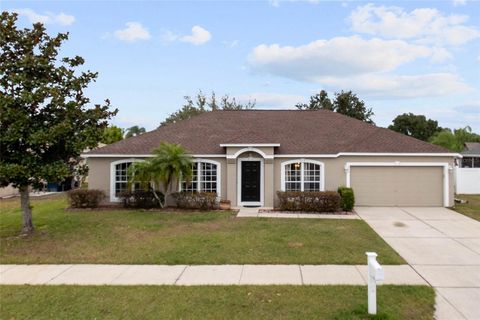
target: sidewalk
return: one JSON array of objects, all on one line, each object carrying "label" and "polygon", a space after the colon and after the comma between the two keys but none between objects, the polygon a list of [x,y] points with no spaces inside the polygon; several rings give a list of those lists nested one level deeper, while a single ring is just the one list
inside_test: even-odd
[{"label": "sidewalk", "polygon": [[[367,265],[191,265],[94,265],[82,264],[76,265],[67,264],[63,265],[0,265],[0,285],[10,284],[53,285],[203,285],[366,285],[367,271]],[[409,265],[384,265],[385,277],[383,284],[410,285],[428,285]]]}]

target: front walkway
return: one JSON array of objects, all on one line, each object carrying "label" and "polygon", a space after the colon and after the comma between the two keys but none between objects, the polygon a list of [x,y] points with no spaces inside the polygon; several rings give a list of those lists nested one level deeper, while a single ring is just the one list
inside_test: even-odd
[{"label": "front walkway", "polygon": [[[23,284],[36,285],[366,285],[367,269],[366,265],[190,265],[73,265],[0,265],[0,285],[12,284],[19,285]],[[385,280],[382,284],[411,285],[428,285],[409,265],[389,265],[384,267],[385,273]]]},{"label": "front walkway", "polygon": [[480,223],[470,218],[445,208],[417,208],[409,207],[403,208],[357,207],[356,212],[391,246],[437,291],[437,307],[436,318],[452,320],[463,319],[480,319]]}]

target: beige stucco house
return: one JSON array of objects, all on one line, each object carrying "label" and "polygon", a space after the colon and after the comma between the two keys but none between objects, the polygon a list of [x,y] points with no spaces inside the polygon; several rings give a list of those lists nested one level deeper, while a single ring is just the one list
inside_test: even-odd
[{"label": "beige stucco house", "polygon": [[131,163],[150,157],[153,150],[163,141],[180,144],[186,148],[194,158],[194,176],[191,184],[177,183],[180,190],[217,192],[219,198],[231,200],[233,206],[252,206],[273,207],[276,202],[276,191],[281,190],[316,191],[335,190],[340,186],[351,186],[355,191],[356,205],[381,206],[452,206],[454,189],[453,168],[455,158],[460,156],[440,147],[327,110],[311,111],[283,110],[249,110],[245,111],[215,111],[202,114],[191,119],[163,126],[153,131],[93,150],[83,155],[87,159],[89,167],[89,188],[105,190],[109,202],[117,202],[119,193],[127,188],[126,170]]}]

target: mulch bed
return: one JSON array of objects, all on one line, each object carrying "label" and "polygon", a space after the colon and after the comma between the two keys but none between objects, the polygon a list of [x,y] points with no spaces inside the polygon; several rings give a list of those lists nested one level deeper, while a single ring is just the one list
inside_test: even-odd
[{"label": "mulch bed", "polygon": [[332,212],[316,212],[296,211],[284,211],[273,209],[259,209],[259,213],[270,213],[289,214],[316,214],[335,215],[356,215],[356,213],[354,210],[351,212],[342,211]]}]

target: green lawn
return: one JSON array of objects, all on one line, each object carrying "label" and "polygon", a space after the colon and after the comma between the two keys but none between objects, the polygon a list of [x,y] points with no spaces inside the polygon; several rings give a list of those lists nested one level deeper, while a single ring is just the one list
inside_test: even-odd
[{"label": "green lawn", "polygon": [[34,235],[26,237],[18,236],[21,224],[21,216],[18,206],[18,200],[0,201],[0,262],[5,263],[31,264],[46,263],[100,263],[123,264],[366,264],[365,251],[376,251],[379,255],[379,261],[384,264],[401,264],[405,261],[361,220],[236,218],[233,212],[184,213],[115,210],[109,211],[64,211],[67,205],[64,197],[33,201],[34,222],[36,229]]},{"label": "green lawn", "polygon": [[125,286],[121,287],[91,286],[0,286],[0,297],[2,304],[0,311],[0,319],[226,319],[416,319],[433,319],[434,305],[434,290],[429,286],[379,286],[378,291],[378,316],[368,317],[366,304],[367,288],[360,286],[207,286],[180,287],[170,286]]},{"label": "green lawn", "polygon": [[480,195],[456,195],[456,197],[468,201],[468,203],[464,204],[455,204],[454,210],[465,215],[470,217],[478,221],[480,221]]}]

